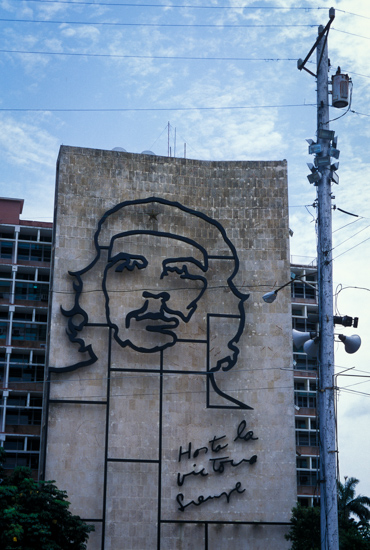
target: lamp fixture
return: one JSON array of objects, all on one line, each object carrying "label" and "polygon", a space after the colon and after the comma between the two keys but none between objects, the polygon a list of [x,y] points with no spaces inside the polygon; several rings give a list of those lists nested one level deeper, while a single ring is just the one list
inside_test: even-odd
[{"label": "lamp fixture", "polygon": [[300,278],[302,277],[296,277],[294,273],[291,273],[291,280],[278,288],[263,295],[262,298],[266,303],[272,303],[276,300],[277,294],[279,291],[287,286],[292,284],[294,281],[298,281],[316,290],[317,290],[315,286],[310,284],[305,281]]},{"label": "lamp fixture", "polygon": [[307,176],[309,183],[317,185],[321,178],[322,177],[320,172],[319,171],[315,171],[308,175]]},{"label": "lamp fixture", "polygon": [[330,156],[324,156],[322,157],[315,157],[314,162],[317,167],[321,167],[330,165]]},{"label": "lamp fixture", "polygon": [[338,159],[340,155],[340,150],[339,150],[334,147],[330,147],[329,149],[329,153],[330,157],[334,157],[334,158]]},{"label": "lamp fixture", "polygon": [[330,171],[330,179],[335,183],[338,185],[339,183],[339,178],[338,174],[334,171]]},{"label": "lamp fixture", "polygon": [[[306,140],[309,144],[308,150],[309,154],[316,154],[321,152],[322,151],[322,147],[321,144],[316,144],[318,143],[313,142],[313,140]],[[311,142],[313,143],[310,143]]]},{"label": "lamp fixture", "polygon": [[271,291],[267,293],[262,297],[265,302],[268,303],[273,303],[276,299],[277,294],[278,290],[274,290],[276,291]]},{"label": "lamp fixture", "polygon": [[318,130],[318,137],[322,139],[326,139],[333,140],[335,135],[335,131],[331,130],[323,129],[322,128]]},{"label": "lamp fixture", "polygon": [[345,315],[347,316],[335,316],[333,317],[334,325],[339,324],[340,324],[345,327],[349,327],[353,326],[354,328],[358,328],[358,324],[359,318],[357,317],[352,318],[352,317]]}]

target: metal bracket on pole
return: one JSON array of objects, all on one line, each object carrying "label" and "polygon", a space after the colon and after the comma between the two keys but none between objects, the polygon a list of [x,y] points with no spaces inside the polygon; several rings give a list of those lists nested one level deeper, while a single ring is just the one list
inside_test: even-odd
[{"label": "metal bracket on pole", "polygon": [[[317,39],[304,60],[300,59],[297,62],[297,68],[300,70],[304,69],[307,72],[316,78],[318,76],[305,67],[306,64],[309,59],[324,35],[326,34],[325,43],[326,43],[329,30],[332,23],[335,17],[335,9],[330,7],[329,14],[329,21],[323,30],[318,35]],[[320,60],[318,64],[317,69],[318,71],[322,58],[321,54]]]}]

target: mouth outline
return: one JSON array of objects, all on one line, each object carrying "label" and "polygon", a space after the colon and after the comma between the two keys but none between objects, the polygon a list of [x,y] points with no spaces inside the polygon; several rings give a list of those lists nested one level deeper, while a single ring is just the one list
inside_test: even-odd
[{"label": "mouth outline", "polygon": [[173,316],[172,311],[170,317],[165,315],[168,313],[166,308],[163,302],[160,307],[159,311],[155,312],[148,311],[149,303],[148,299],[141,308],[137,310],[131,311],[127,314],[125,321],[126,328],[129,329],[130,328],[132,319],[138,322],[147,321],[162,321],[165,325],[147,325],[146,328],[149,332],[162,332],[166,334],[165,330],[175,329],[180,325],[180,321],[177,317]]}]

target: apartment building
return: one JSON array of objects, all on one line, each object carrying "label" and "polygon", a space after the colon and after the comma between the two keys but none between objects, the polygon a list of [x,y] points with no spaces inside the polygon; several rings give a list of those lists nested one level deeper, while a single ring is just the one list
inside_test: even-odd
[{"label": "apartment building", "polygon": [[[313,506],[319,497],[319,440],[317,406],[318,369],[318,362],[316,358],[309,357],[303,352],[303,348],[298,349],[293,347],[295,425],[297,465],[297,499],[302,505]],[[291,271],[295,279],[291,285],[292,307],[292,324],[294,329],[304,332],[317,330],[318,299],[317,284],[317,272],[316,261],[314,260],[308,265],[296,263],[291,263]]]},{"label": "apartment building", "polygon": [[16,466],[29,466],[36,477],[38,473],[40,450],[40,435],[43,400],[43,386],[45,361],[52,230],[52,223],[45,222],[20,220],[24,199],[0,198],[0,380],[2,396],[0,404],[0,442],[7,452],[5,468],[10,470]]}]

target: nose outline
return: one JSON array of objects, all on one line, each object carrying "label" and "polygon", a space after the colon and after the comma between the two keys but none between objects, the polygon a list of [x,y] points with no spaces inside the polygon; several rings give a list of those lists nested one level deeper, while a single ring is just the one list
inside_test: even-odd
[{"label": "nose outline", "polygon": [[154,293],[146,291],[145,290],[142,294],[143,297],[147,299],[147,298],[160,299],[162,300],[162,304],[170,299],[170,294],[167,292],[158,292]]}]

